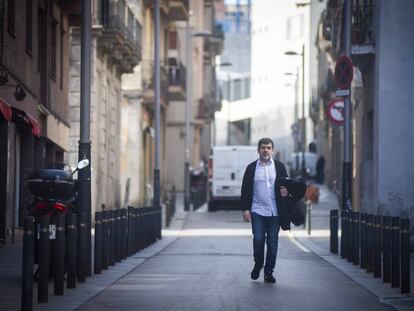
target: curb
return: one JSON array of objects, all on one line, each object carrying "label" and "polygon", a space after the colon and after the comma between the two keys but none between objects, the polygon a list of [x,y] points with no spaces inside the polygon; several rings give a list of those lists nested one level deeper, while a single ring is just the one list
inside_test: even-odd
[{"label": "curb", "polygon": [[[49,302],[45,304],[34,304],[34,310],[43,311],[55,310],[64,311],[69,311],[77,309],[110,286],[135,269],[152,257],[173,243],[179,236],[169,235],[160,240],[135,254],[105,271],[100,274],[96,274],[92,277],[87,279],[85,283],[78,283],[76,289],[65,289],[65,296],[49,296]],[[174,217],[169,227],[162,230],[164,232],[181,230],[187,217],[187,213],[178,211]]]},{"label": "curb", "polygon": [[330,251],[318,245],[313,241],[311,236],[309,237],[297,236],[300,233],[305,230],[292,230],[292,235],[295,240],[311,252],[330,264],[370,292],[379,298],[380,302],[389,305],[395,309],[395,310],[404,311],[414,310],[414,299],[408,294],[403,294],[399,293],[398,289],[392,288],[384,283],[380,278],[374,278],[372,273],[368,273],[358,267],[342,259],[340,256],[330,253]]}]

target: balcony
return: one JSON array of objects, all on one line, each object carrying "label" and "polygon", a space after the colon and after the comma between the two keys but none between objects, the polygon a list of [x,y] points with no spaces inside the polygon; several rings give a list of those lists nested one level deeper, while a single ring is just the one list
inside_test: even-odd
[{"label": "balcony", "polygon": [[224,32],[223,28],[221,24],[216,24],[214,27],[213,34],[204,41],[204,52],[214,54],[210,56],[213,56],[219,55],[222,53],[224,45]]},{"label": "balcony", "polygon": [[[159,0],[160,11],[168,17],[168,15],[170,7],[170,1],[173,1],[171,0]],[[152,9],[154,5],[154,1],[152,0],[144,0],[144,6]]]},{"label": "balcony", "polygon": [[99,39],[99,44],[103,51],[108,54],[112,62],[119,65],[121,73],[128,73],[132,72],[134,67],[141,61],[141,38],[142,28],[139,22],[133,14],[131,10],[126,4],[124,0],[100,0],[99,3],[98,18],[103,28],[102,34]]},{"label": "balcony", "polygon": [[169,13],[168,11],[170,21],[183,21],[188,20],[189,14],[189,0],[170,0]]},{"label": "balcony", "polygon": [[367,5],[360,5],[358,0],[352,7],[352,34],[351,38],[352,42],[352,54],[375,54],[374,27],[374,16],[375,10],[374,6],[370,0],[371,4]]},{"label": "balcony", "polygon": [[[143,104],[147,105],[152,109],[154,108],[155,98],[155,91],[154,78],[155,74],[154,69],[154,63],[151,59],[151,61],[142,61],[142,71],[143,93]],[[165,107],[168,105],[168,90],[169,92],[168,85],[169,85],[168,80],[168,72],[165,66],[161,63],[160,70],[160,95],[161,105]]]},{"label": "balcony", "polygon": [[[353,57],[358,57],[358,55],[375,54],[375,35],[374,31],[375,27],[374,17],[375,13],[375,6],[372,4],[373,0],[364,1],[358,0],[353,0],[352,6],[351,51]],[[320,43],[325,41],[324,46],[331,54],[334,59],[342,53],[344,46],[343,36],[344,28],[343,3],[334,0],[330,0],[327,5],[327,9],[322,15],[322,22],[321,37]]]},{"label": "balcony", "polygon": [[169,84],[168,89],[169,100],[177,101],[181,101],[186,99],[186,68],[178,59],[174,58],[168,58],[168,80]]},{"label": "balcony", "polygon": [[200,99],[198,104],[197,119],[206,120],[210,120],[214,119],[214,115],[215,111],[217,111],[221,104],[221,103],[217,101],[214,97],[208,94],[205,94],[202,99]]}]

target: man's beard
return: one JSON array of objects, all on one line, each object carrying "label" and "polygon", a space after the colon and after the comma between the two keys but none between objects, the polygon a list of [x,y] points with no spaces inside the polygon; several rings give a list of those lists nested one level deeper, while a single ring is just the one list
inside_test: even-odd
[{"label": "man's beard", "polygon": [[271,156],[269,155],[265,156],[260,156],[262,160],[267,162],[268,161],[270,160]]}]

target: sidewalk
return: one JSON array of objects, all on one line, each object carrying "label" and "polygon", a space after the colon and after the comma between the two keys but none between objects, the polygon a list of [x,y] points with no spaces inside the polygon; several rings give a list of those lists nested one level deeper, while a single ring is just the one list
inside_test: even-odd
[{"label": "sidewalk", "polygon": [[[49,303],[41,304],[37,304],[37,283],[34,282],[33,298],[34,306],[33,310],[57,310],[62,311],[75,309],[121,278],[169,245],[177,239],[176,233],[182,228],[187,214],[183,210],[182,198],[177,194],[177,210],[168,229],[163,229],[163,239],[117,264],[111,267],[107,271],[103,270],[101,274],[95,274],[91,277],[87,278],[85,283],[78,283],[76,289],[64,289],[64,296],[53,296],[53,282],[49,282]],[[22,244],[12,244],[10,245],[0,246],[0,310],[9,311],[20,310],[21,306],[21,282],[22,248]]]},{"label": "sidewalk", "polygon": [[406,310],[414,310],[414,297],[412,299],[414,283],[413,273],[414,263],[414,256],[411,254],[411,296],[401,294],[399,289],[391,288],[390,284],[383,283],[381,278],[373,278],[373,273],[368,273],[337,255],[330,253],[330,231],[329,224],[330,210],[338,208],[338,200],[334,193],[329,190],[325,185],[318,185],[320,193],[319,203],[312,206],[311,215],[311,235],[308,235],[306,230],[302,226],[296,227],[292,230],[292,235],[300,244],[332,265],[356,282],[380,298],[381,301],[390,305],[397,310],[405,311]]}]

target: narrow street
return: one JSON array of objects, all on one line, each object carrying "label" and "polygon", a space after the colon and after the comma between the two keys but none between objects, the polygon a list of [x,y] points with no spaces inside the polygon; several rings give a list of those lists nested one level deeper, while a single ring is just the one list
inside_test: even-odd
[{"label": "narrow street", "polygon": [[166,240],[175,235],[179,236],[173,242],[93,298],[81,306],[78,310],[236,310],[392,310],[387,306],[380,303],[376,297],[325,261],[314,254],[298,247],[284,231],[280,236],[279,250],[275,274],[277,281],[276,285],[263,283],[262,275],[257,281],[250,280],[250,271],[253,265],[250,225],[242,222],[240,213],[222,211],[214,213],[198,212],[188,214],[181,231],[166,230],[164,234]]}]

